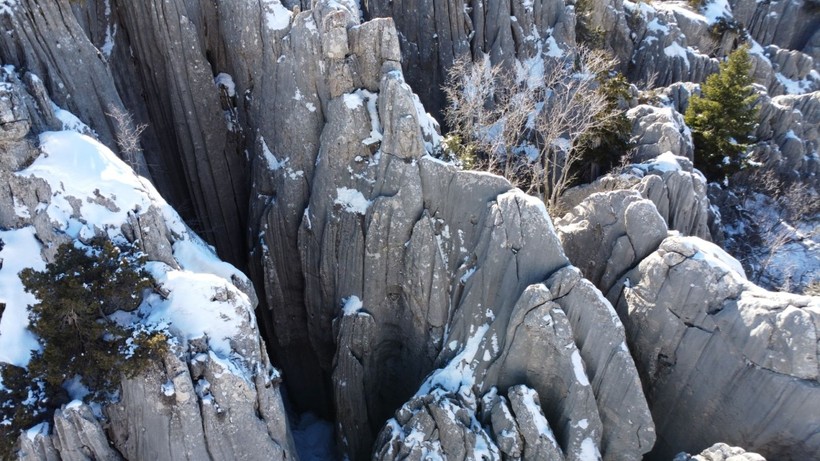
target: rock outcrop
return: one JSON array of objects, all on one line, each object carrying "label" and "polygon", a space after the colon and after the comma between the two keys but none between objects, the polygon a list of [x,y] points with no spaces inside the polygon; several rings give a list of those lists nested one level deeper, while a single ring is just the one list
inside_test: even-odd
[{"label": "rock outcrop", "polygon": [[[16,161],[0,162],[0,177],[5,185],[0,200],[0,228],[36,251],[22,256],[33,261],[49,261],[60,244],[67,242],[86,242],[96,235],[135,242],[148,258],[147,268],[159,288],[146,298],[135,314],[148,329],[165,324],[174,344],[164,360],[142,375],[123,381],[119,401],[103,407],[103,414],[77,399],[56,412],[52,425],[42,425],[21,435],[19,458],[24,459],[242,459],[297,459],[279,387],[281,378],[270,364],[252,312],[257,298],[250,281],[235,268],[218,260],[211,250],[187,228],[146,179],[140,177],[96,140],[73,131],[49,132],[36,136],[31,127],[45,128],[52,106],[47,98],[37,102],[7,68],[0,99],[7,103],[1,116],[8,121],[1,141]],[[25,312],[27,307],[14,292],[5,294],[4,311]],[[25,331],[18,335],[4,315],[1,338],[5,349],[13,336],[27,337]],[[42,89],[31,76],[29,88]],[[11,261],[4,253],[0,258],[10,269]],[[83,171],[72,171],[70,165],[83,165]]]},{"label": "rock outcrop", "polygon": [[[722,441],[777,459],[808,459],[820,450],[820,443],[815,430],[820,422],[817,337],[820,306],[818,299],[764,291],[746,281],[738,262],[713,245],[693,238],[672,237],[665,240],[658,250],[621,278],[608,295],[625,324],[628,340],[641,373],[658,431],[658,441],[653,453],[665,457],[673,456],[675,450],[697,451],[706,445]],[[706,424],[693,425],[692,421],[710,421]]]},{"label": "rock outcrop", "polygon": [[[638,244],[652,251],[660,241],[657,236],[665,236],[666,228],[712,241],[722,241],[722,230],[719,226],[719,216],[710,206],[705,178],[694,169],[689,159],[667,152],[650,161],[626,166],[618,171],[604,176],[590,184],[570,189],[562,197],[561,205],[570,212],[557,222],[559,234],[571,260],[578,267],[599,266],[599,270],[604,270],[604,266],[614,264],[624,269],[628,267],[607,258],[623,250],[604,250],[604,248],[630,248]],[[652,208],[641,207],[643,218],[626,219],[626,207],[637,198],[644,198],[652,203]],[[600,286],[598,278],[584,270],[585,276]],[[648,254],[641,251],[632,262],[638,262]],[[657,213],[662,219],[658,221],[649,217]],[[601,244],[598,253],[591,250]],[[618,244],[618,239],[629,238]],[[635,243],[624,246],[628,240]],[[640,235],[649,235],[647,240]],[[624,254],[632,254],[631,249]]]},{"label": "rock outcrop", "polygon": [[634,191],[616,190],[591,194],[556,224],[569,258],[608,296],[626,327],[627,341],[638,366],[658,431],[658,440],[652,455],[670,459],[679,449],[696,452],[720,440],[780,459],[803,459],[819,449],[811,428],[817,427],[816,408],[798,403],[817,400],[818,347],[818,299],[768,292],[747,282],[740,264],[715,245],[694,237],[666,236],[666,224],[651,202]]}]

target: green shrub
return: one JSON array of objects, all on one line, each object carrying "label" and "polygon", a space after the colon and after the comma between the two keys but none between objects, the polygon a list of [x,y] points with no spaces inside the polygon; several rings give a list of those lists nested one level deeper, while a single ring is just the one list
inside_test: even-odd
[{"label": "green shrub", "polygon": [[167,337],[164,332],[150,331],[140,324],[122,325],[110,320],[109,315],[118,310],[132,311],[142,302],[141,293],[153,285],[149,276],[142,268],[146,258],[131,244],[116,245],[108,239],[94,238],[87,247],[79,248],[70,243],[59,247],[54,261],[42,272],[26,269],[19,274],[26,290],[34,294],[40,302],[30,307],[29,329],[38,336],[42,350],[33,353],[27,369],[6,365],[0,371],[5,389],[0,392],[0,458],[7,458],[20,430],[49,419],[56,408],[68,401],[68,396],[61,386],[78,377],[90,389],[86,401],[104,402],[115,392],[123,375],[133,377],[167,352]]},{"label": "green shrub", "polygon": [[758,97],[752,85],[753,81],[750,73],[752,64],[746,47],[741,47],[731,53],[727,61],[721,64],[719,73],[710,75],[702,86],[702,96],[692,96],[685,115],[685,121],[692,131],[695,148],[695,166],[703,172],[710,181],[722,181],[747,165],[746,153],[750,136],[756,125],[758,110],[756,104]]}]

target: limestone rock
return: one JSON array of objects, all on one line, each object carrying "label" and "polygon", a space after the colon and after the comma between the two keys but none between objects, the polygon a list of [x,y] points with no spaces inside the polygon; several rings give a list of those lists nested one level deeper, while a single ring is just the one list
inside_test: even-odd
[{"label": "limestone rock", "polygon": [[103,429],[89,406],[81,403],[79,404],[70,404],[57,411],[54,416],[54,446],[60,454],[60,459],[67,461],[94,459],[109,461],[117,461],[122,459],[119,453],[111,447]]},{"label": "limestone rock", "polygon": [[631,142],[636,145],[636,151],[632,159],[636,163],[644,162],[653,159],[666,152],[670,152],[676,156],[685,157],[692,161],[694,153],[694,145],[688,128],[685,124],[681,114],[671,108],[660,108],[647,105],[641,105],[627,111],[627,117],[633,122]]},{"label": "limestone rock", "polygon": [[[720,215],[710,205],[705,178],[698,171],[694,170],[690,160],[667,153],[645,163],[629,165],[618,172],[603,176],[591,184],[579,186],[565,192],[561,199],[562,206],[567,209],[581,205],[596,193],[613,192],[630,189],[639,192],[642,197],[651,201],[669,229],[678,231],[686,235],[692,235],[712,241],[721,242],[723,237],[719,224]],[[590,217],[596,213],[613,213],[607,210],[606,199],[598,197],[596,205],[584,206],[578,210],[571,210],[559,223],[559,228],[565,235],[577,232],[583,232],[589,226],[573,227],[573,223],[588,220],[595,226],[611,222],[613,218],[605,216]],[[569,250],[570,258],[577,264],[581,261],[587,261],[586,256],[577,256]],[[581,248],[585,245],[580,242],[576,248]],[[571,227],[566,230],[560,229],[565,226]],[[616,215],[623,214],[621,209]]]},{"label": "limestone rock", "polygon": [[765,456],[781,459],[806,459],[818,451],[818,441],[812,432],[818,423],[818,357],[817,342],[820,307],[818,299],[764,291],[746,281],[738,262],[713,245],[692,237],[670,237],[663,242],[658,250],[621,278],[608,295],[625,324],[629,345],[641,373],[658,431],[658,442],[652,454],[670,458],[678,450],[696,451],[718,441],[741,446]]}]

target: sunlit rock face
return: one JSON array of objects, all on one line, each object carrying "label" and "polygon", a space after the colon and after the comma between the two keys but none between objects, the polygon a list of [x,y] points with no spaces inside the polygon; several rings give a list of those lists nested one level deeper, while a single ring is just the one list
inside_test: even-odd
[{"label": "sunlit rock face", "polygon": [[[698,83],[712,73],[740,36],[736,29],[711,34],[720,17],[739,20],[752,30],[756,79],[775,96],[762,101],[757,153],[769,169],[811,181],[817,168],[815,67],[810,34],[816,11],[779,5],[715,2],[698,12],[676,3],[590,2],[585,6],[563,2],[364,2],[192,1],[0,0],[0,60],[16,67],[5,74],[14,91],[1,101],[0,180],[0,226],[15,230],[31,227],[41,241],[59,243],[105,231],[140,241],[162,283],[189,294],[182,272],[204,273],[217,290],[199,303],[233,319],[229,335],[209,333],[207,342],[180,329],[182,344],[145,376],[124,383],[120,403],[107,409],[113,423],[104,430],[81,405],[62,410],[51,435],[32,433],[20,440],[27,456],[71,458],[83,444],[98,458],[288,458],[294,456],[276,376],[265,354],[279,367],[295,411],[311,410],[334,421],[339,450],[352,459],[437,456],[499,459],[638,459],[652,450],[667,459],[681,450],[695,453],[720,440],[766,453],[757,439],[797,460],[814,448],[812,406],[799,407],[792,423],[758,410],[748,386],[811,398],[811,346],[788,335],[813,338],[808,318],[816,323],[815,301],[761,293],[702,264],[703,241],[668,238],[671,231],[720,243],[720,223],[707,198],[705,181],[691,164],[693,145],[681,116]],[[493,62],[538,69],[544,58],[565,56],[577,44],[582,21],[620,60],[620,69],[635,83],[663,85],[640,106],[634,87],[629,115],[640,164],[564,195],[565,217],[548,216],[541,204],[497,176],[458,168],[434,159],[441,132],[434,119],[445,103],[438,88],[455,56],[488,54]],[[69,127],[93,136],[144,175],[225,258],[251,276],[219,264],[144,180],[128,182],[151,198],[121,206],[115,227],[93,226],[85,207],[111,208],[112,194],[75,196],[36,173],[39,146],[49,143],[37,134]],[[783,11],[801,22],[792,32],[777,32],[759,14]],[[118,135],[147,122],[137,153],[121,148]],[[795,402],[783,400],[766,407],[774,414],[792,411]],[[44,212],[61,197],[69,204],[55,228],[56,210]],[[112,114],[127,108],[135,119],[124,123]],[[182,312],[156,299],[155,312]],[[771,332],[789,336],[769,344],[760,339]],[[66,167],[68,190],[78,174]],[[96,154],[106,148],[84,139]],[[706,413],[722,424],[702,424]],[[744,392],[730,394],[735,378]],[[80,117],[69,121],[61,106]]]},{"label": "sunlit rock face", "polygon": [[695,237],[685,237],[676,232],[666,238],[666,224],[649,200],[642,199],[636,191],[618,190],[591,194],[557,223],[568,256],[602,289],[624,323],[628,345],[640,374],[656,426],[658,441],[650,455],[669,459],[681,450],[692,452],[720,441],[743,447],[771,458],[802,459],[819,449],[811,428],[818,424],[814,402],[818,401],[818,299],[766,291],[747,281],[740,263],[714,244]]}]

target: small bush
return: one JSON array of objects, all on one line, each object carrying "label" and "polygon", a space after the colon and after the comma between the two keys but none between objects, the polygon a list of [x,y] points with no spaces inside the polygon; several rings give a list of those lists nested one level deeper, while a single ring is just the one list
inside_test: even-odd
[{"label": "small bush", "polygon": [[42,350],[32,354],[27,370],[9,365],[0,368],[4,389],[0,393],[0,459],[8,458],[20,431],[50,418],[56,408],[68,401],[68,394],[61,388],[68,381],[78,378],[90,389],[86,401],[104,402],[115,392],[123,375],[133,377],[167,352],[167,337],[164,332],[150,331],[140,324],[122,325],[110,320],[109,315],[118,310],[135,310],[142,301],[141,293],[152,286],[151,277],[141,268],[146,259],[131,244],[117,245],[107,239],[95,238],[83,249],[67,243],[59,248],[54,262],[47,265],[43,272],[26,269],[19,276],[27,291],[33,293],[40,302],[30,307],[30,330],[38,336]]}]

